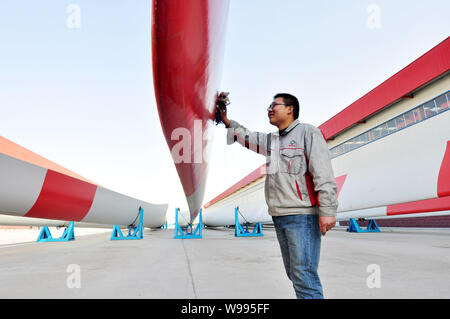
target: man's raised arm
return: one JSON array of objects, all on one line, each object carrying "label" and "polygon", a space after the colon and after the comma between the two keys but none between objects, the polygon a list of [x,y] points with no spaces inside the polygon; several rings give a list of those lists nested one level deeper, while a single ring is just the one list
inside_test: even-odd
[{"label": "man's raised arm", "polygon": [[268,139],[269,134],[257,132],[253,132],[249,130],[237,122],[233,120],[228,119],[227,114],[227,110],[220,110],[220,117],[222,121],[225,125],[227,129],[227,143],[228,145],[232,144],[236,141],[243,146],[259,154],[264,155],[268,155],[267,150],[270,149],[270,139]]}]

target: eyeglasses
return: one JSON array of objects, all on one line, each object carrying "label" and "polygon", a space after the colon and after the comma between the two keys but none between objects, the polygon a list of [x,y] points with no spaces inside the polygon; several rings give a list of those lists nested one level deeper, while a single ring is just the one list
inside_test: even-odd
[{"label": "eyeglasses", "polygon": [[287,106],[287,104],[280,103],[276,103],[275,102],[271,103],[267,109],[267,111],[271,110],[272,109],[277,105],[283,105]]}]

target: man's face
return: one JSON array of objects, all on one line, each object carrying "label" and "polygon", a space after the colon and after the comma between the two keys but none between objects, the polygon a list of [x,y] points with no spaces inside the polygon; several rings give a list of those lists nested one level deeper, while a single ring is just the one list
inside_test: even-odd
[{"label": "man's face", "polygon": [[283,123],[289,120],[293,113],[293,107],[291,106],[286,106],[282,97],[281,97],[274,99],[271,105],[268,110],[268,114],[269,120],[272,125],[278,126]]}]

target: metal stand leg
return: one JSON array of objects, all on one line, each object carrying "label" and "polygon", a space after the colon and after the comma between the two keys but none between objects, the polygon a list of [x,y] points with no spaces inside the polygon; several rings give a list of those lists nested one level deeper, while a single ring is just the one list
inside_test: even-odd
[{"label": "metal stand leg", "polygon": [[203,226],[202,217],[202,209],[200,209],[199,216],[199,222],[194,231],[191,223],[186,227],[186,231],[183,231],[182,227],[179,225],[178,220],[179,208],[176,208],[175,221],[175,233],[174,238],[177,239],[189,239],[202,238],[202,230]]},{"label": "metal stand leg", "polygon": [[368,225],[366,229],[361,229],[357,222],[354,218],[350,218],[349,225],[349,226],[346,231],[349,232],[363,233],[368,232],[380,232],[380,230],[375,220],[373,219],[370,220]]},{"label": "metal stand leg", "polygon": [[111,237],[111,240],[133,240],[142,239],[143,237],[143,210],[140,206],[139,211],[139,222],[137,226],[132,225],[128,226],[128,232],[127,236],[124,236],[119,226],[118,225],[114,225]]},{"label": "metal stand leg", "polygon": [[65,229],[61,237],[59,238],[53,238],[49,229],[46,225],[41,230],[37,240],[37,242],[58,242],[75,240],[74,231],[74,223],[73,221],[69,223],[69,224]]},{"label": "metal stand leg", "polygon": [[252,237],[263,236],[262,228],[262,224],[260,222],[255,225],[254,229],[250,232],[248,228],[248,224],[241,225],[239,222],[238,213],[239,213],[239,209],[237,206],[235,209],[235,236],[238,237]]}]

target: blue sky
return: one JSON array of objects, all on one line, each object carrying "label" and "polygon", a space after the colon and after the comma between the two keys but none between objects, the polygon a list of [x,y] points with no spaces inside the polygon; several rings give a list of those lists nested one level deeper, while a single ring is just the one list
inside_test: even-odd
[{"label": "blue sky", "polygon": [[[150,37],[151,1],[62,0],[44,1],[2,0],[0,4],[0,134],[5,137],[105,187],[151,202],[187,207],[181,186],[161,130],[155,102],[152,79]],[[369,1],[231,0],[228,24],[221,90],[232,92],[229,116],[251,129],[269,132],[274,129],[268,122],[265,111],[275,93],[288,92],[298,96],[301,105],[300,121],[319,125],[449,36],[450,22],[448,17],[450,2],[442,0],[418,1],[391,0],[387,1]],[[216,130],[205,202],[211,199],[264,162],[264,158],[235,145],[225,146],[225,130],[220,125]],[[65,11],[72,2],[80,8],[80,28],[68,29],[66,21],[70,14]],[[377,13],[378,28],[369,21]],[[374,4],[378,11],[369,10]]]}]

